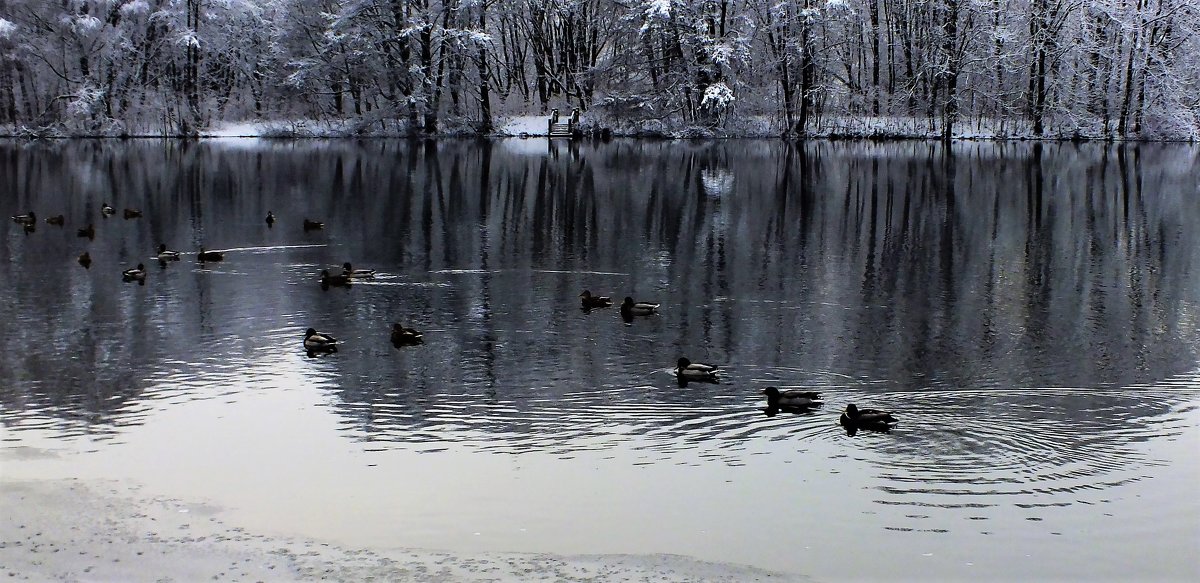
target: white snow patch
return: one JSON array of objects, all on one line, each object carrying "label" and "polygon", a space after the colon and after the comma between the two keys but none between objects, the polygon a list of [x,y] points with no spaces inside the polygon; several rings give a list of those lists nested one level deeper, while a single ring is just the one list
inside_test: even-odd
[{"label": "white snow patch", "polygon": [[500,135],[505,135],[518,136],[522,135],[537,136],[544,136],[548,135],[550,117],[547,113],[543,115],[534,115],[514,116],[505,118],[498,124],[496,133]]}]

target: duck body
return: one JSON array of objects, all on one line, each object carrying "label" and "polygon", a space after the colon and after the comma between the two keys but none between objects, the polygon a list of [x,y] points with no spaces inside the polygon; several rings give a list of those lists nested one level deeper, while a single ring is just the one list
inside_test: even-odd
[{"label": "duck body", "polygon": [[160,244],[158,251],[157,258],[161,261],[176,261],[180,260],[181,255],[179,251],[168,250],[165,244]]},{"label": "duck body", "polygon": [[820,399],[820,392],[795,389],[782,391],[772,386],[763,390],[763,394],[767,397],[768,407],[779,409],[807,409],[825,404]]},{"label": "duck body", "polygon": [[343,263],[343,270],[342,275],[348,278],[371,278],[376,274],[376,270],[372,269],[354,269],[350,262]]},{"label": "duck body", "polygon": [[101,207],[101,213],[103,217],[111,216],[116,212],[114,208],[107,203],[103,203]]},{"label": "duck body", "polygon": [[841,416],[839,422],[845,427],[861,428],[882,431],[888,431],[897,421],[891,413],[873,409],[858,409],[855,404],[849,404]]},{"label": "duck body", "polygon": [[65,218],[63,214],[58,215],[46,218],[45,221],[48,224],[58,226],[63,226],[65,223]]},{"label": "duck body", "polygon": [[584,290],[580,295],[582,309],[588,309],[599,308],[611,306],[613,303],[610,297],[604,296],[593,296],[590,291]]},{"label": "duck body", "polygon": [[146,273],[144,265],[139,263],[136,268],[128,269],[124,270],[122,274],[123,281],[144,283]]},{"label": "duck body", "polygon": [[623,316],[643,316],[650,315],[656,312],[660,304],[645,302],[635,302],[632,297],[626,296],[620,308]]},{"label": "duck body", "polygon": [[85,228],[78,229],[77,234],[80,237],[85,237],[90,239],[94,239],[95,233],[93,224],[90,224]]},{"label": "duck body", "polygon": [[129,219],[138,218],[142,216],[142,212],[139,210],[126,208],[123,212],[124,219]]},{"label": "duck body", "polygon": [[412,328],[406,328],[398,323],[394,323],[390,337],[393,344],[398,346],[403,345],[423,344],[423,334]]},{"label": "duck body", "polygon": [[324,223],[318,221],[314,221],[306,218],[303,221],[303,229],[306,231],[324,229]]},{"label": "duck body", "polygon": [[201,247],[197,257],[200,262],[223,261],[223,253],[215,251],[206,251],[204,247]]},{"label": "duck body", "polygon": [[275,222],[275,217],[272,211],[269,211],[266,216],[265,221],[268,227],[271,228]]},{"label": "duck body", "polygon": [[15,223],[23,225],[30,225],[36,223],[36,215],[34,211],[30,211],[29,213],[21,215],[16,215],[12,216],[12,219]]},{"label": "duck body", "polygon": [[701,363],[694,363],[686,358],[680,358],[677,362],[677,366],[675,372],[679,379],[689,381],[716,382],[719,366]]},{"label": "duck body", "polygon": [[343,274],[330,274],[328,270],[323,270],[321,274],[320,281],[322,287],[327,287],[331,286],[338,287],[349,287],[352,282],[352,278]]},{"label": "duck body", "polygon": [[303,343],[305,349],[311,355],[318,352],[337,352],[337,339],[328,334],[319,333],[313,328],[307,329]]}]

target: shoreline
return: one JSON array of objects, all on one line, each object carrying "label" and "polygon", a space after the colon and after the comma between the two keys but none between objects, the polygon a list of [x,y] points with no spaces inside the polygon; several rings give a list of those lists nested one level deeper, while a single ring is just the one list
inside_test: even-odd
[{"label": "shoreline", "polygon": [[707,562],[679,555],[567,555],[512,553],[463,553],[415,549],[354,549],[309,538],[253,533],[233,525],[229,511],[212,505],[144,494],[140,486],[114,480],[0,478],[0,566],[0,574],[13,581],[65,581],[104,580],[125,582],[223,580],[253,581],[362,580],[451,581],[608,581],[651,580],[664,582],[811,581],[806,577],[743,566]]}]

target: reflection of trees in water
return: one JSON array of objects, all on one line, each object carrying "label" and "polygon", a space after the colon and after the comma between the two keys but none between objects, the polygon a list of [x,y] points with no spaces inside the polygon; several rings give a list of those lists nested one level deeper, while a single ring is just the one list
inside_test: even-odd
[{"label": "reflection of trees in water", "polygon": [[[94,216],[101,201],[144,209],[147,218],[118,238],[102,237],[119,222],[97,222],[101,255],[134,258],[163,240],[181,248],[330,241],[366,265],[393,264],[409,278],[447,286],[430,291],[403,288],[390,294],[331,296],[306,306],[285,287],[194,275],[175,319],[138,326],[137,302],[121,302],[126,290],[73,273],[17,274],[26,258],[10,226],[0,268],[32,322],[13,333],[28,346],[56,337],[53,348],[3,354],[6,403],[49,398],[66,409],[116,410],[129,396],[80,399],[81,393],[107,391],[115,370],[152,371],[159,359],[187,353],[188,335],[256,335],[255,319],[232,323],[249,312],[308,312],[334,326],[424,314],[440,329],[424,356],[341,358],[331,361],[346,379],[339,396],[354,415],[387,417],[389,423],[439,423],[438,400],[447,393],[481,395],[484,403],[512,403],[516,414],[476,420],[496,432],[561,426],[521,416],[567,394],[598,386],[617,392],[583,401],[588,411],[618,402],[652,403],[672,397],[620,388],[658,383],[627,371],[631,363],[673,362],[679,348],[702,347],[719,360],[772,368],[800,366],[815,383],[814,373],[890,381],[905,389],[958,387],[1115,386],[1158,379],[1194,366],[1196,239],[1184,226],[1200,215],[1169,147],[1017,144],[900,144],[812,143],[796,146],[770,141],[577,143],[449,141],[284,142],[247,148],[141,141],[73,143],[50,149],[2,148],[0,182],[16,195],[15,209],[60,207],[71,217]],[[664,301],[670,308],[656,326],[633,327],[639,337],[601,328],[578,338],[568,311],[554,308],[576,297],[585,281],[600,281],[609,293]],[[304,216],[328,222],[327,231],[305,235],[297,225]],[[268,209],[281,218],[269,239],[257,232]],[[616,276],[547,276],[538,270],[610,272]],[[64,366],[44,365],[63,353],[83,355]],[[72,258],[75,241],[45,249]],[[725,386],[699,393],[701,399],[742,389]],[[103,330],[83,346],[81,329]],[[370,413],[367,403],[394,406]]]}]

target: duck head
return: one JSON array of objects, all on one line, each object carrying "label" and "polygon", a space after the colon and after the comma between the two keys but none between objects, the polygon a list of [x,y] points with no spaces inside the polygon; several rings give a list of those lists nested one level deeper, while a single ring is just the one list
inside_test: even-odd
[{"label": "duck head", "polygon": [[845,411],[848,418],[854,419],[859,416],[859,412],[855,404],[848,404]]},{"label": "duck head", "polygon": [[680,357],[677,362],[677,368],[681,370],[686,368],[691,365],[691,361],[685,357]]},{"label": "duck head", "polygon": [[310,327],[306,330],[305,337],[306,338],[310,337],[316,334],[316,330],[315,329]]}]

